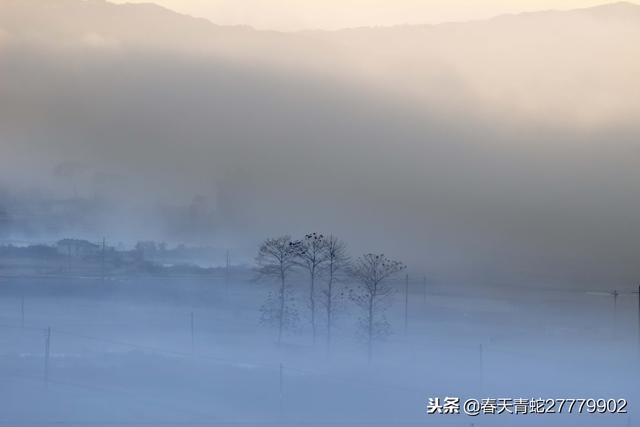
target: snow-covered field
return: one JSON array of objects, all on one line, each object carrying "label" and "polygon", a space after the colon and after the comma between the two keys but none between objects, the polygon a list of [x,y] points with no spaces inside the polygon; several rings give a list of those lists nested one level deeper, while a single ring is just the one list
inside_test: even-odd
[{"label": "snow-covered field", "polygon": [[[306,323],[305,286],[300,284],[301,324],[297,331],[288,332],[282,346],[275,345],[276,331],[259,324],[259,307],[266,296],[268,285],[237,279],[225,286],[223,280],[198,278],[136,278],[111,280],[51,279],[0,279],[0,426],[96,425],[101,426],[178,426],[197,425],[228,426],[403,426],[640,426],[640,416],[635,412],[638,395],[638,300],[633,295],[621,295],[614,310],[613,298],[580,292],[498,286],[430,286],[425,299],[419,285],[411,285],[408,331],[404,332],[404,298],[400,292],[388,314],[395,333],[375,346],[372,364],[367,363],[366,350],[355,334],[357,308],[346,303],[340,314],[333,349],[327,354],[323,335],[314,346]],[[628,398],[629,415],[491,415],[476,417],[461,415],[426,415],[427,398],[449,396],[465,398]],[[45,374],[45,346],[48,327],[51,331],[48,370]]]}]

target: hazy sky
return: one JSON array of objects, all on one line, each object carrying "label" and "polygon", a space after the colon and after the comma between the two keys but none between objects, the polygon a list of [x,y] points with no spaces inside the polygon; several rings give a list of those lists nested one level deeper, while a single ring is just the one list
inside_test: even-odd
[{"label": "hazy sky", "polygon": [[[153,2],[183,13],[207,18],[219,24],[248,25],[262,29],[293,30],[313,28],[335,29],[345,27],[429,23],[487,18],[499,14],[552,9],[568,9],[585,7],[614,2],[603,0],[154,0]],[[111,0],[117,3],[142,2],[147,4],[150,0]]]},{"label": "hazy sky", "polygon": [[[583,13],[544,14],[428,29],[367,30],[308,34],[272,34],[210,26],[150,7],[124,7],[101,2],[57,1],[0,0],[0,25],[4,38],[0,53],[0,213],[7,211],[0,232],[14,239],[54,239],[71,235],[97,240],[106,234],[111,241],[150,240],[229,247],[251,259],[261,238],[288,233],[299,236],[312,231],[334,233],[348,241],[353,254],[379,250],[435,276],[492,280],[570,278],[572,283],[627,284],[640,278],[640,170],[636,164],[640,154],[640,57],[640,6],[621,5]],[[269,17],[283,16],[273,5]],[[587,5],[567,0],[563,7]]]}]

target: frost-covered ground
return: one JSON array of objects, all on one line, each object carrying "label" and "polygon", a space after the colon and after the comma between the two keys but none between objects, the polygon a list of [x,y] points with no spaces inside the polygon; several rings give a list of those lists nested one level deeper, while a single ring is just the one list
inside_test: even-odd
[{"label": "frost-covered ground", "polygon": [[[304,285],[300,285],[301,328],[287,334],[283,346],[275,345],[276,332],[259,324],[259,309],[269,286],[236,279],[227,286],[219,279],[149,278],[108,280],[50,279],[0,279],[0,426],[97,425],[101,426],[186,425],[238,426],[368,426],[432,425],[437,426],[640,426],[636,411],[638,394],[638,336],[637,297],[621,294],[614,311],[613,298],[581,292],[495,286],[431,286],[425,301],[419,284],[412,285],[408,331],[404,332],[403,296],[398,294],[388,316],[395,332],[388,339],[376,345],[372,364],[368,364],[364,348],[355,335],[356,307],[346,304],[338,318],[335,342],[328,356],[323,335],[314,346],[305,322]],[[482,417],[425,415],[427,397],[446,396],[466,398],[628,398],[630,415],[507,415]],[[45,383],[45,336],[51,327],[48,379]],[[194,320],[193,342],[191,332],[191,312]],[[24,295],[24,327],[21,306]]]}]

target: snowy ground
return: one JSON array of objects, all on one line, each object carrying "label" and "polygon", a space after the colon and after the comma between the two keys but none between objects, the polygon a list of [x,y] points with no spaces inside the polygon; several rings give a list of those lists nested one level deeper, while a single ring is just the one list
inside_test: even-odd
[{"label": "snowy ground", "polygon": [[[238,279],[227,286],[218,279],[158,278],[107,280],[51,279],[0,279],[0,425],[29,427],[63,425],[133,426],[146,425],[181,426],[191,425],[234,426],[402,426],[638,426],[638,339],[637,296],[621,295],[614,311],[613,298],[581,292],[501,287],[430,287],[425,301],[420,285],[412,286],[408,331],[404,332],[403,296],[398,295],[388,316],[396,333],[375,348],[374,361],[368,365],[363,345],[355,337],[354,307],[347,305],[338,320],[336,339],[328,356],[322,335],[314,346],[304,320],[298,332],[288,334],[282,347],[275,344],[275,332],[259,324],[259,307],[267,293],[267,286]],[[510,415],[471,417],[464,415],[426,415],[427,398],[448,396],[467,398],[628,398],[629,415]],[[47,328],[51,328],[48,381],[45,381],[45,344]],[[193,342],[191,332],[191,312],[194,320]],[[21,305],[24,296],[24,327]]]}]

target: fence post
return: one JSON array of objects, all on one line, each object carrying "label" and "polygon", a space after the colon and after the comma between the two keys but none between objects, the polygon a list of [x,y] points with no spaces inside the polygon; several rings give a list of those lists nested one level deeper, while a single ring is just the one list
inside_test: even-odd
[{"label": "fence post", "polygon": [[229,291],[229,287],[230,263],[230,252],[227,248],[225,258],[226,256],[225,265],[224,281],[225,287],[225,296],[228,296]]},{"label": "fence post", "polygon": [[409,276],[407,273],[405,276],[405,306],[404,329],[405,335],[407,334],[408,330],[408,316],[409,294]]}]

